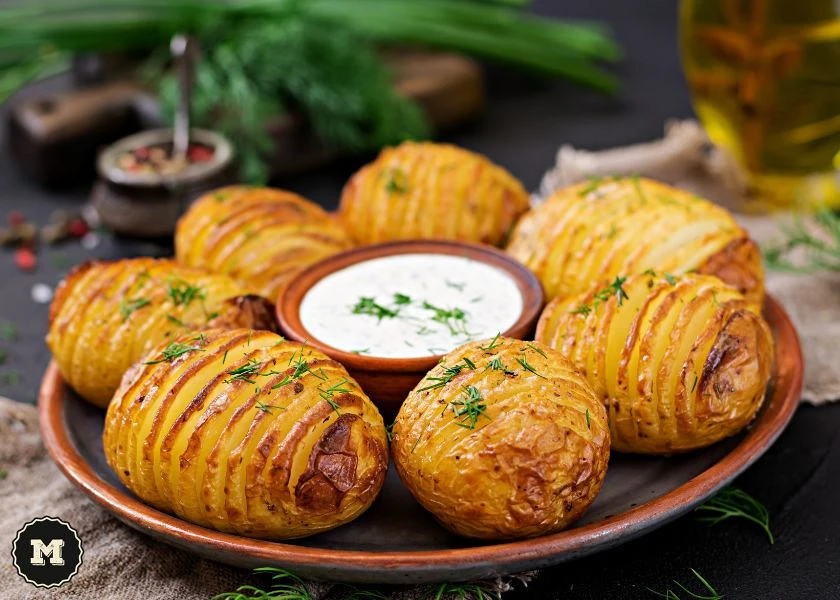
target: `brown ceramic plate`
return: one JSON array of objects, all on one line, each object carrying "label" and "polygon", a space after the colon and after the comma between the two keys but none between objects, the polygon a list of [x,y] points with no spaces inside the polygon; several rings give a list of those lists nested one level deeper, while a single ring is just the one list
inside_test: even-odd
[{"label": "brown ceramic plate", "polygon": [[585,516],[568,530],[556,534],[510,543],[481,545],[457,537],[442,529],[413,499],[391,470],[381,496],[367,513],[354,522],[327,533],[288,543],[271,543],[208,530],[146,506],[123,487],[106,464],[101,441],[105,412],[81,400],[66,387],[53,363],[43,378],[39,401],[41,429],[47,449],[70,481],[126,524],[160,540],[214,560],[242,567],[273,566],[287,568],[303,576],[351,582],[402,583],[467,580],[540,568],[613,547],[641,535],[690,511],[752,464],[772,444],[791,419],[800,399],[803,365],[797,334],[784,311],[772,298],[767,300],[764,311],[776,338],[775,373],[766,400],[755,422],[746,432],[704,450],[668,458],[613,455],[601,494]]}]

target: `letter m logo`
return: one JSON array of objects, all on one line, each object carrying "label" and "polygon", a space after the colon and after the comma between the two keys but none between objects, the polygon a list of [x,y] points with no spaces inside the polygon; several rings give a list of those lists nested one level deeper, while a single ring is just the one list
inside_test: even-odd
[{"label": "letter m logo", "polygon": [[41,539],[32,539],[31,542],[33,552],[30,561],[31,565],[45,565],[45,556],[49,557],[51,565],[64,565],[64,561],[62,557],[62,549],[64,545],[64,541],[60,539],[53,539],[46,545]]}]

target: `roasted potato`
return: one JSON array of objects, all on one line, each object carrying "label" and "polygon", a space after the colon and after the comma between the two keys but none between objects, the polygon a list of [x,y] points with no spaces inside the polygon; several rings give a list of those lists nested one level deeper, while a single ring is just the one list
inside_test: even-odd
[{"label": "roasted potato", "polygon": [[611,285],[575,296],[554,299],[545,309],[538,324],[536,340],[559,350],[580,368],[608,410],[613,450],[638,453],[667,454],[703,447],[739,432],[753,419],[762,401],[769,378],[774,353],[772,335],[756,306],[737,290],[712,276],[694,275],[677,276],[652,272],[614,281]]},{"label": "roasted potato", "polygon": [[353,520],[370,506],[382,486],[388,462],[387,436],[383,421],[375,406],[341,365],[317,351],[266,331],[214,330],[180,337],[156,347],[126,373],[107,413],[103,439],[106,460],[125,485],[146,503],[203,526],[256,538],[285,539],[311,535]]},{"label": "roasted potato", "polygon": [[346,184],[342,193],[339,215],[356,242],[363,244],[416,238],[431,239],[450,239],[500,245],[519,216],[528,209],[529,197],[521,183],[503,169],[482,156],[458,147],[446,144],[406,142],[396,147],[384,149],[376,160],[362,168]]},{"label": "roasted potato", "polygon": [[260,294],[275,301],[284,285],[302,269],[328,256],[349,248],[351,243],[347,234],[334,217],[315,204],[293,193],[277,189],[232,186],[213,191],[198,199],[178,222],[175,238],[176,258],[184,264],[228,275],[247,284]]},{"label": "roasted potato", "polygon": [[647,179],[632,177],[593,180],[560,190],[522,218],[513,232],[507,251],[539,275],[549,299],[585,291],[595,283],[618,275],[639,274],[650,268],[676,274],[692,271],[717,276],[760,304],[763,296],[763,276],[760,253],[756,245],[726,210],[684,191]]},{"label": "roasted potato", "polygon": [[108,404],[124,372],[141,356],[158,343],[181,333],[207,327],[248,327],[262,329],[276,329],[273,305],[265,299],[248,294],[247,288],[227,277],[177,265],[173,261],[141,258],[107,262],[89,262],[74,269],[58,287],[49,312],[49,330],[46,340],[64,379],[86,400],[103,407]]},{"label": "roasted potato", "polygon": [[546,346],[498,336],[494,339],[469,343],[452,351],[420,382],[403,403],[393,427],[392,454],[400,478],[416,499],[446,527],[459,535],[484,539],[505,539],[531,537],[560,530],[579,517],[594,500],[601,487],[608,463],[610,443],[606,412],[587,382],[564,356]]}]

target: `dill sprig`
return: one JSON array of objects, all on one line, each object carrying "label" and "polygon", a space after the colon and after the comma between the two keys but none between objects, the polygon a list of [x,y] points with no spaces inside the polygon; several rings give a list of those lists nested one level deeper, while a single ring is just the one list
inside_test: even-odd
[{"label": "dill sprig", "polygon": [[241,366],[226,372],[231,376],[223,381],[225,384],[235,381],[244,381],[250,384],[255,384],[255,380],[252,379],[253,376],[259,375],[263,364],[253,358],[247,360],[246,363]]},{"label": "dill sprig", "polygon": [[457,598],[460,600],[501,600],[501,595],[499,591],[477,583],[443,583],[432,589],[428,595],[429,600],[444,600],[450,598]]},{"label": "dill sprig", "polygon": [[[674,580],[673,582],[679,589],[688,594],[688,598],[692,598],[698,600],[720,600],[724,597],[716,591],[707,580],[702,577],[693,567],[691,571],[694,575],[702,584],[710,595],[701,595],[691,591],[682,584]],[[648,591],[667,600],[682,600],[676,592],[669,588],[664,592],[660,592],[647,588]]]},{"label": "dill sprig", "polygon": [[495,370],[502,371],[506,375],[515,375],[514,371],[507,369],[501,360],[500,356],[495,356],[486,365],[484,370]]},{"label": "dill sprig", "polygon": [[730,518],[743,518],[756,524],[764,530],[768,537],[770,544],[774,544],[774,537],[771,531],[769,521],[769,512],[765,506],[741,489],[728,487],[723,490],[695,510],[707,514],[697,519],[712,526]]},{"label": "dill sprig", "polygon": [[163,358],[156,360],[148,361],[143,364],[150,365],[158,364],[164,362],[170,362],[183,355],[196,351],[204,351],[201,347],[175,342],[171,342],[161,352]]},{"label": "dill sprig", "polygon": [[400,293],[394,293],[394,304],[399,305],[397,306],[403,305],[407,305],[411,303],[412,299],[408,296],[404,294]]},{"label": "dill sprig", "polygon": [[433,312],[432,320],[442,324],[447,327],[452,335],[464,334],[470,335],[466,327],[467,313],[462,309],[457,307],[449,309],[445,309],[434,305],[427,301],[423,301],[422,307]]},{"label": "dill sprig", "polygon": [[361,297],[352,308],[352,314],[374,316],[380,321],[385,318],[393,318],[397,316],[399,311],[388,308],[376,302],[374,298],[370,297]]},{"label": "dill sprig", "polygon": [[594,300],[591,304],[583,304],[578,306],[570,311],[571,314],[577,314],[588,315],[602,303],[607,302],[611,297],[616,296],[618,306],[622,306],[624,300],[630,299],[623,286],[627,278],[623,277],[617,276],[612,283],[595,293]]},{"label": "dill sprig", "polygon": [[537,347],[530,343],[526,343],[526,346],[530,349],[536,352],[545,358],[548,358],[547,354],[541,349]]},{"label": "dill sprig", "polygon": [[426,380],[435,382],[435,383],[419,389],[418,391],[425,391],[427,390],[441,388],[445,386],[457,376],[466,367],[461,364],[456,364],[452,366],[443,366],[444,375],[440,377],[426,377]]},{"label": "dill sprig", "polygon": [[471,385],[464,388],[462,395],[449,403],[453,413],[457,420],[456,425],[470,430],[474,429],[480,417],[490,418],[486,413],[487,405],[483,402],[483,398],[480,391],[476,387]]},{"label": "dill sprig", "polygon": [[408,191],[407,178],[405,172],[398,168],[391,168],[387,173],[387,178],[385,186],[386,191],[390,193],[404,194]]},{"label": "dill sprig", "polygon": [[124,298],[120,303],[119,309],[123,322],[127,321],[130,316],[136,311],[152,303],[146,298],[138,298],[126,299]]},{"label": "dill sprig", "polygon": [[389,443],[392,442],[393,434],[393,428],[395,424],[395,421],[392,421],[392,422],[385,426],[386,431],[386,435]]},{"label": "dill sprig", "polygon": [[347,387],[341,387],[350,382],[347,378],[343,378],[342,380],[326,389],[318,386],[319,395],[332,406],[336,413],[340,414],[339,405],[334,401],[333,396],[337,394],[349,393],[353,390]]},{"label": "dill sprig", "polygon": [[575,314],[588,315],[592,312],[593,309],[591,305],[587,304],[583,304],[569,311],[571,314]]},{"label": "dill sprig", "polygon": [[256,401],[255,406],[257,409],[268,414],[273,414],[272,410],[277,409],[283,411],[287,410],[285,408],[280,406],[264,403],[260,401]]},{"label": "dill sprig", "polygon": [[184,280],[174,278],[167,281],[167,294],[176,306],[189,306],[192,301],[197,300],[202,300],[206,299],[206,292],[201,286],[194,286]]},{"label": "dill sprig", "polygon": [[313,600],[313,596],[302,579],[290,572],[283,569],[272,567],[258,567],[253,572],[260,574],[271,575],[271,583],[269,589],[265,590],[249,585],[239,587],[235,592],[228,592],[214,596],[212,600]]},{"label": "dill sprig", "polygon": [[536,371],[534,367],[528,362],[527,358],[523,352],[522,357],[516,357],[516,362],[524,369],[532,373],[541,378],[545,379],[545,376]]},{"label": "dill sprig", "polygon": [[[800,214],[791,224],[780,225],[785,239],[763,248],[764,260],[768,267],[775,270],[798,273],[808,273],[821,270],[840,271],[840,215],[829,209],[822,209],[813,214],[807,222]],[[790,254],[798,250],[801,254],[798,260],[793,260]]]},{"label": "dill sprig", "polygon": [[500,344],[500,339],[501,335],[499,331],[491,341],[487,346],[479,346],[480,349],[486,352],[488,352],[492,350]]}]

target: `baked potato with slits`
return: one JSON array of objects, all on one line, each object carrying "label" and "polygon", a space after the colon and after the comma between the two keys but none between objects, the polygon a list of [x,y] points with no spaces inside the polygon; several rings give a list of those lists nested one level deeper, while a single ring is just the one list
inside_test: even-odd
[{"label": "baked potato with slits", "polygon": [[203,526],[256,538],[285,539],[315,534],[353,520],[371,505],[383,483],[388,461],[387,435],[381,415],[342,365],[313,349],[266,331],[213,330],[182,336],[156,347],[126,373],[106,415],[103,442],[107,462],[129,489],[149,504]]},{"label": "baked potato with slits", "polygon": [[315,204],[293,193],[277,189],[243,186],[230,186],[213,191],[198,199],[178,222],[175,236],[176,256],[179,262],[230,276],[245,283],[267,298],[276,300],[282,288],[297,272],[316,262],[351,246],[347,233],[334,217]]},{"label": "baked potato with slits", "polygon": [[665,454],[701,448],[740,431],[753,419],[762,401],[770,375],[774,353],[772,333],[754,305],[738,291],[714,277],[698,275],[675,276],[668,274],[650,272],[625,279],[616,278],[611,285],[579,295],[555,299],[545,309],[538,324],[536,340],[555,348],[572,360],[582,371],[607,408],[614,451]]},{"label": "baked potato with slits", "polygon": [[242,327],[277,330],[273,305],[263,298],[248,294],[248,289],[230,278],[178,265],[172,261],[139,258],[109,262],[88,262],[74,269],[58,287],[49,311],[49,330],[46,340],[64,379],[86,400],[103,407],[108,404],[124,372],[141,356],[158,343],[181,333],[207,327]]},{"label": "baked potato with slits", "polygon": [[448,529],[465,536],[484,539],[506,539],[532,537],[560,530],[579,517],[594,500],[601,487],[608,463],[610,443],[606,414],[594,391],[567,359],[549,347],[496,336],[494,340],[471,342],[449,353],[410,393],[400,410],[392,430],[392,454],[400,478],[416,499]]},{"label": "baked potato with slits", "polygon": [[650,268],[676,274],[693,271],[717,276],[760,304],[763,297],[763,275],[759,249],[726,210],[689,193],[655,181],[636,177],[614,177],[594,180],[559,190],[542,204],[525,215],[516,226],[506,250],[535,272],[542,282],[548,298],[583,292],[596,282],[612,280],[616,275],[639,274]]},{"label": "baked potato with slits", "polygon": [[360,170],[346,184],[342,193],[339,216],[356,242],[363,244],[409,239],[449,239],[500,245],[518,217],[528,209],[529,197],[522,184],[506,171],[480,155],[452,145],[423,142],[406,142],[398,146],[382,150],[377,159]]}]

